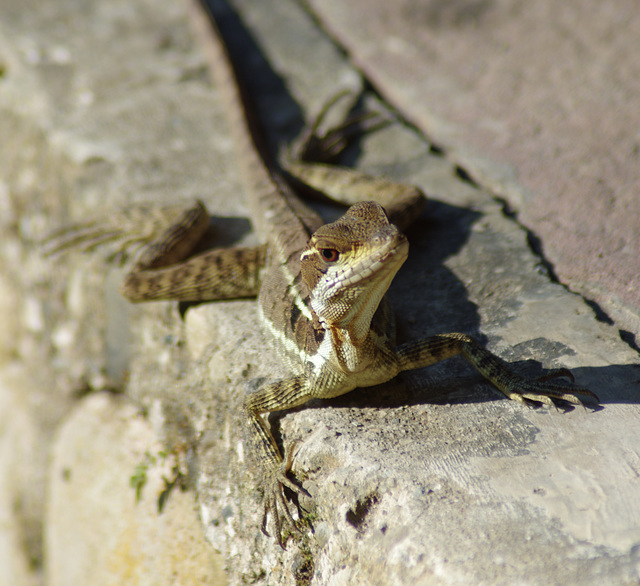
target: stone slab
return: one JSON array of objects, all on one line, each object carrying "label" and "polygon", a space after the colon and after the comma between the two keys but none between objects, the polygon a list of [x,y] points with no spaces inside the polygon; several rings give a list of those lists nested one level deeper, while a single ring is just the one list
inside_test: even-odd
[{"label": "stone slab", "polygon": [[[139,409],[124,398],[101,392],[82,401],[61,427],[52,450],[45,533],[47,562],[46,583],[51,586],[119,585],[134,584],[153,586],[184,584],[200,585],[223,584],[224,578],[218,558],[205,540],[191,493],[172,490],[160,514],[157,501],[166,487],[165,478],[171,478],[172,458],[164,456],[164,447]],[[136,474],[141,485],[138,499],[131,485],[131,479]]]},{"label": "stone slab", "polygon": [[[582,300],[551,282],[528,245],[526,231],[501,213],[501,206],[487,193],[457,178],[454,164],[434,155],[420,137],[399,125],[363,139],[358,166],[411,181],[438,195],[412,236],[412,258],[390,291],[405,337],[413,338],[450,330],[475,331],[509,360],[543,359],[547,367],[565,365],[574,369],[579,381],[605,396],[606,409],[595,414],[533,412],[499,401],[495,394],[483,395],[464,367],[449,364],[407,377],[403,386],[367,390],[274,419],[286,447],[290,439],[297,447],[294,468],[314,497],[315,538],[282,554],[273,543],[256,540],[249,551],[238,547],[237,538],[252,540],[251,527],[260,522],[260,512],[241,505],[251,484],[241,469],[248,460],[245,444],[233,438],[238,416],[222,404],[237,404],[253,377],[281,375],[263,337],[248,333],[252,318],[245,314],[246,303],[196,308],[187,313],[187,336],[194,360],[203,362],[221,409],[199,452],[207,472],[200,480],[202,513],[214,542],[222,544],[233,577],[263,572],[268,583],[293,583],[312,566],[312,583],[367,584],[543,581],[597,583],[605,578],[632,583],[637,579],[635,520],[629,519],[629,503],[638,487],[629,462],[634,460],[639,417],[632,382],[637,372],[637,355],[618,339],[617,330],[598,322]],[[317,41],[291,4],[235,2],[252,36],[301,105],[313,74],[327,69],[315,61],[316,46],[292,50],[292,37]],[[331,96],[343,82],[341,75],[321,82],[319,91]],[[604,436],[611,447],[595,453],[593,447]],[[625,433],[611,432],[622,419]],[[257,61],[245,44],[246,60]],[[209,333],[216,332],[216,342],[206,342]],[[227,498],[219,498],[221,485]]]},{"label": "stone slab", "polygon": [[640,250],[638,235],[640,223],[640,151],[638,129],[640,122],[640,12],[634,0],[571,0],[560,5],[552,0],[529,2],[514,0],[440,2],[425,0],[339,2],[310,0],[314,12],[383,95],[472,176],[496,196],[504,199],[539,240],[539,245],[561,282],[602,306],[619,327],[634,336],[640,332]]},{"label": "stone slab", "polygon": [[[94,4],[58,1],[39,3],[6,1],[0,12],[0,331],[2,483],[3,522],[1,560],[0,583],[43,584],[45,569],[44,534],[45,496],[49,488],[48,466],[54,435],[82,396],[92,391],[123,386],[131,357],[128,306],[118,298],[115,286],[112,295],[105,295],[103,262],[99,261],[93,273],[78,257],[70,263],[43,258],[40,242],[46,233],[65,222],[136,198],[169,201],[177,195],[175,169],[200,178],[200,183],[180,181],[187,197],[206,192],[211,184],[224,180],[224,173],[199,142],[216,140],[206,123],[212,94],[206,83],[188,83],[202,73],[190,60],[190,34],[181,9],[171,2],[161,6],[153,2]],[[109,515],[109,505],[99,513]]]}]

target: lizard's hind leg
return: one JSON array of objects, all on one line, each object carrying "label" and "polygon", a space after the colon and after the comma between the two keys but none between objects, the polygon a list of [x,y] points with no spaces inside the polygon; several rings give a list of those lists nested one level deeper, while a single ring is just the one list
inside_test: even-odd
[{"label": "lizard's hind leg", "polygon": [[[388,119],[375,112],[347,116],[343,122],[323,132],[320,129],[327,113],[344,94],[337,94],[323,109],[300,139],[298,146],[294,148],[284,163],[285,169],[295,181],[309,188],[310,192],[347,206],[366,201],[374,201],[383,206],[391,222],[403,230],[419,215],[426,203],[426,197],[418,187],[393,181],[384,177],[368,175],[357,170],[336,165],[336,161],[349,144],[360,134],[374,130],[389,123]],[[369,123],[367,127],[361,126],[365,122]]]},{"label": "lizard's hind leg", "polygon": [[99,219],[73,225],[52,234],[44,242],[44,252],[50,256],[72,248],[90,251],[102,245],[117,243],[117,249],[110,257],[124,262],[130,256],[137,257],[122,286],[122,294],[133,302],[156,300],[196,301],[250,297],[257,296],[266,260],[266,246],[216,249],[194,256],[190,256],[210,225],[210,217],[204,205],[198,201],[191,205],[161,207],[150,205],[135,205]]},{"label": "lizard's hind leg", "polygon": [[337,164],[340,157],[348,146],[364,134],[375,131],[389,125],[392,121],[388,116],[376,111],[348,113],[341,122],[333,126],[327,126],[326,120],[330,112],[336,108],[337,104],[345,99],[349,98],[347,111],[351,112],[360,94],[345,89],[331,97],[314,117],[291,147],[289,155],[291,160],[304,162]]}]

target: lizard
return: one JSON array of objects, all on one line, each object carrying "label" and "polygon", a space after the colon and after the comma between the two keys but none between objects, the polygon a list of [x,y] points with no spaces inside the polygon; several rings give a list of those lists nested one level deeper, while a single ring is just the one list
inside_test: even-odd
[{"label": "lizard", "polygon": [[[259,482],[265,496],[261,530],[268,535],[268,520],[271,516],[277,542],[283,547],[281,516],[294,531],[300,530],[285,498],[284,488],[309,496],[307,491],[288,476],[293,450],[284,459],[263,414],[294,408],[314,398],[334,398],[358,388],[385,383],[404,371],[421,368],[460,355],[506,397],[524,404],[539,403],[554,406],[558,400],[581,406],[583,396],[599,401],[592,391],[575,385],[570,371],[561,368],[536,379],[524,378],[465,333],[447,333],[401,344],[395,342],[391,309],[385,295],[410,250],[404,231],[423,208],[427,199],[420,189],[327,164],[342,151],[350,126],[349,121],[322,135],[318,130],[323,111],[304,138],[298,159],[279,162],[269,155],[220,31],[199,0],[186,0],[195,33],[200,41],[227,114],[239,168],[249,200],[253,226],[265,243],[252,247],[211,250],[194,255],[193,250],[209,226],[210,214],[200,201],[157,209],[151,205],[138,205],[95,221],[76,224],[53,234],[48,240],[49,255],[75,246],[89,250],[111,241],[119,241],[121,253],[136,245],[142,247],[122,285],[123,295],[133,302],[164,300],[197,301],[257,297],[259,320],[292,373],[289,377],[263,385],[243,398],[242,413],[251,446],[261,469]],[[350,206],[342,217],[328,225],[298,197],[296,188],[304,184]],[[570,378],[570,385],[551,380],[562,376]]]}]

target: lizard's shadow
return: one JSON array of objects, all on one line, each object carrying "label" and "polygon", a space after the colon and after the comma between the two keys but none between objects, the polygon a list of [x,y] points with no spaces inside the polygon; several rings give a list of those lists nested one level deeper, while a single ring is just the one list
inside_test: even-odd
[{"label": "lizard's shadow", "polygon": [[249,98],[254,111],[248,113],[255,116],[269,152],[276,153],[279,145],[283,143],[289,143],[300,134],[304,127],[304,118],[302,110],[287,90],[285,82],[272,68],[265,54],[238,15],[228,3],[221,0],[203,0],[205,4],[218,22],[220,34],[228,48],[230,56],[239,75],[242,90]]}]

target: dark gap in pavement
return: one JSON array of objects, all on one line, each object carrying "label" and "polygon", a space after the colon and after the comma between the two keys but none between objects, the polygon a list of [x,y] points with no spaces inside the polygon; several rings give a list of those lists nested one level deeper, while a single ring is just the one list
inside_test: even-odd
[{"label": "dark gap in pavement", "polygon": [[[455,176],[459,178],[459,179],[477,189],[481,187],[472,177],[469,172],[459,165],[455,165],[454,170],[455,168]],[[444,153],[445,158],[447,153]]]},{"label": "dark gap in pavement", "polygon": [[[593,312],[594,316],[598,321],[615,327],[615,322],[599,304],[594,300],[574,291],[566,284],[560,281],[556,273],[553,265],[545,256],[542,243],[539,237],[530,229],[521,223],[518,218],[517,212],[511,208],[508,202],[502,198],[492,194],[492,197],[501,204],[503,213],[517,224],[526,234],[528,244],[532,252],[539,260],[539,267],[548,277],[551,281],[560,285],[566,290],[571,293],[580,296],[583,301]],[[640,348],[633,333],[622,329],[618,329],[620,339],[636,352],[640,353]]]}]

